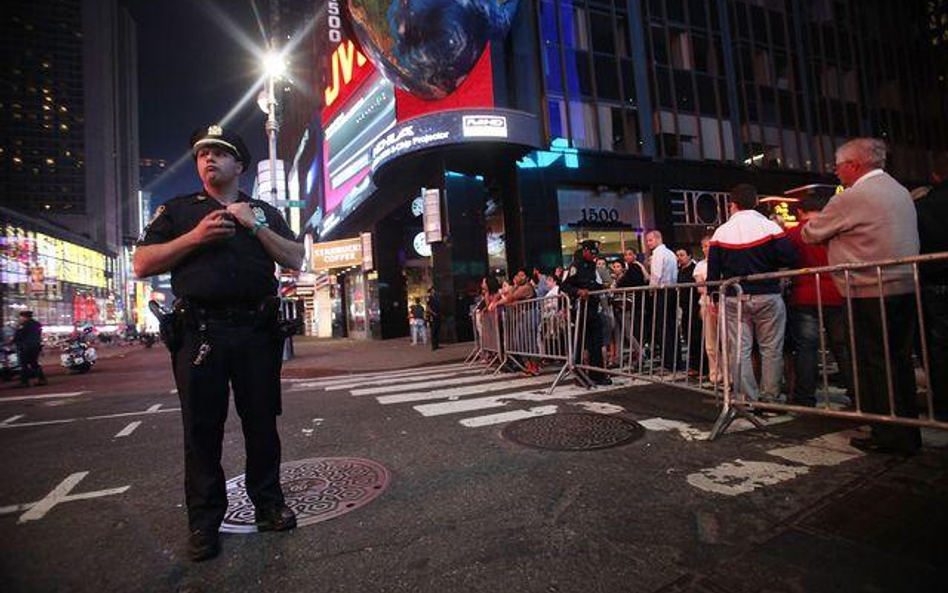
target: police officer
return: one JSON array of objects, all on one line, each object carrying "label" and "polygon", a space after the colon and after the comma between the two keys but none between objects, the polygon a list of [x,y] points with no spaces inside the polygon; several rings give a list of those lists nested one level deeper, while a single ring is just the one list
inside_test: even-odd
[{"label": "police officer", "polygon": [[175,300],[175,325],[178,335],[169,346],[182,411],[185,453],[185,488],[189,522],[188,555],[194,562],[215,557],[220,549],[218,530],[227,509],[225,480],[220,461],[230,387],[240,416],[246,445],[246,488],[255,508],[256,527],[262,531],[283,531],[296,527],[296,517],[286,505],[279,480],[281,452],[276,418],[281,411],[280,384],[283,336],[279,333],[276,265],[299,270],[305,251],[276,209],[262,201],[252,200],[239,191],[239,176],[252,165],[250,153],[237,135],[213,125],[199,130],[191,137],[191,149],[203,187],[201,192],[176,197],[158,208],[135,251],[134,266],[138,278],[170,272]]},{"label": "police officer", "polygon": [[[598,242],[591,240],[584,240],[580,245],[574,256],[567,278],[561,285],[561,291],[569,295],[576,305],[576,326],[585,329],[584,340],[584,349],[588,354],[590,366],[603,368],[602,347],[602,331],[599,298],[589,298],[589,292],[604,289],[603,284],[596,268],[596,261],[599,254]],[[592,371],[587,374],[593,382],[600,385],[608,385],[613,382],[606,374],[598,371]],[[582,351],[576,353],[576,363],[581,362]]]}]

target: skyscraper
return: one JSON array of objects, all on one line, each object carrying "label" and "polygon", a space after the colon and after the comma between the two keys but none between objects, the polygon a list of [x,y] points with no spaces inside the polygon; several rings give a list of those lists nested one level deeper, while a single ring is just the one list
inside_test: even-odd
[{"label": "skyscraper", "polygon": [[118,7],[115,0],[16,0],[5,3],[0,49],[4,57],[4,84],[0,89],[0,109],[3,113],[3,130],[0,139],[0,205],[45,219],[86,237],[115,255],[132,237],[137,217],[138,159],[137,78],[135,24],[125,10]]}]

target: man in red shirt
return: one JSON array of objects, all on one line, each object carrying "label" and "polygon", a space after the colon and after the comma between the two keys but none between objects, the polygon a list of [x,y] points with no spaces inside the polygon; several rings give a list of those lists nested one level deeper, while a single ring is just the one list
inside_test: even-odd
[{"label": "man in red shirt", "polygon": [[[818,370],[820,346],[820,323],[818,306],[822,305],[824,326],[829,347],[838,366],[849,395],[852,397],[852,376],[844,302],[829,273],[822,273],[818,279],[816,274],[806,274],[793,277],[790,299],[789,319],[795,378],[791,400],[793,404],[812,407],[816,404],[815,394],[818,383]],[[806,196],[797,204],[798,216],[801,224],[786,231],[787,236],[797,251],[799,268],[825,267],[829,264],[826,244],[807,244],[802,239],[801,234],[808,220],[819,213],[829,200],[816,196]]]}]

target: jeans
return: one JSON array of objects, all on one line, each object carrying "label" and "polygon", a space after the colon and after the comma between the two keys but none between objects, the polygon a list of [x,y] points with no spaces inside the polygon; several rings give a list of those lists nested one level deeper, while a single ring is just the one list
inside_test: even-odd
[{"label": "jeans", "polygon": [[930,373],[929,382],[936,417],[942,420],[948,420],[948,355],[948,286],[927,286],[922,289],[926,342],[928,350],[928,356]]},{"label": "jeans", "polygon": [[[726,298],[726,328],[728,355],[732,363],[730,370],[737,391],[747,399],[755,401],[762,398],[776,399],[780,392],[780,383],[783,370],[783,346],[786,323],[786,307],[780,294],[762,294]],[[758,346],[761,359],[761,384],[759,389],[753,371],[752,354],[755,339]],[[737,353],[738,322],[737,317],[739,299],[742,307],[740,326],[741,346]],[[740,376],[737,382],[739,364]]]},{"label": "jeans", "polygon": [[422,319],[412,319],[410,323],[411,337],[411,344],[414,345],[418,344],[419,342],[423,344],[427,343],[427,339],[425,321]]},{"label": "jeans", "polygon": [[[812,407],[816,404],[815,394],[819,380],[818,375],[818,367],[820,355],[820,338],[819,313],[816,306],[795,306],[790,308],[790,331],[794,353],[794,362],[795,380],[792,396],[792,403]],[[837,363],[850,397],[853,384],[845,309],[841,306],[828,306],[823,308],[823,318],[828,347]]]}]

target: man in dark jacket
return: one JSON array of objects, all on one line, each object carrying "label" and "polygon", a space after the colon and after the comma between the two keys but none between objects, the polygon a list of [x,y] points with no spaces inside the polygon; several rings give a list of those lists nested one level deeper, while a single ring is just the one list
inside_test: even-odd
[{"label": "man in dark jacket", "polygon": [[[948,366],[942,362],[948,359],[948,259],[920,266],[926,339],[930,369],[930,384],[936,416],[943,420],[948,419]],[[948,252],[948,235],[944,231],[944,225],[948,218],[948,155],[942,154],[936,159],[932,174],[933,187],[926,195],[915,202],[921,254]]]},{"label": "man in dark jacket", "polygon": [[[561,286],[561,291],[569,295],[576,307],[575,327],[584,328],[584,339],[582,347],[576,354],[576,363],[582,364],[582,354],[584,349],[588,354],[588,364],[592,367],[603,368],[601,318],[599,314],[601,299],[597,297],[589,298],[589,292],[603,289],[602,280],[596,269],[596,262],[599,252],[598,242],[587,240],[581,243],[579,249],[575,252],[573,262],[570,267],[568,276]],[[588,376],[593,382],[600,385],[607,385],[612,383],[611,379],[602,371],[589,371]]]},{"label": "man in dark jacket", "polygon": [[[682,312],[680,332],[683,340],[687,342],[688,358],[687,362],[688,372],[689,377],[696,377],[699,373],[701,362],[701,351],[703,346],[702,329],[700,313],[700,294],[695,287],[677,290],[678,305]],[[696,268],[696,264],[689,251],[683,248],[678,248],[675,252],[679,267],[677,280],[678,284],[691,284],[695,283],[694,273]]]},{"label": "man in dark jacket", "polygon": [[433,286],[428,291],[428,298],[427,302],[426,315],[429,326],[430,341],[432,350],[437,350],[439,347],[441,319],[441,310],[439,297]]},{"label": "man in dark jacket", "polygon": [[47,385],[46,379],[38,360],[42,347],[42,325],[34,319],[32,311],[22,311],[19,315],[19,326],[14,333],[14,342],[16,347],[21,368],[19,387],[28,387],[30,377],[35,376],[37,380],[36,386]]}]

